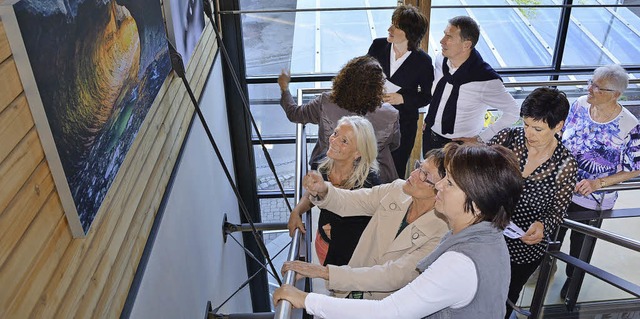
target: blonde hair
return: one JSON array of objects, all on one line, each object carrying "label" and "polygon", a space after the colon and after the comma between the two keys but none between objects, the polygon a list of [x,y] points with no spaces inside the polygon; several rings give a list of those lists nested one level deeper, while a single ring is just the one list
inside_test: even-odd
[{"label": "blonde hair", "polygon": [[[342,187],[346,189],[361,188],[364,184],[368,176],[370,171],[378,172],[377,154],[378,156],[377,142],[372,124],[366,118],[359,116],[343,116],[336,125],[349,124],[353,130],[356,140],[356,148],[361,157],[353,162],[354,168],[353,172]],[[334,160],[327,156],[319,165],[318,170],[323,173],[329,174],[334,164]]]}]

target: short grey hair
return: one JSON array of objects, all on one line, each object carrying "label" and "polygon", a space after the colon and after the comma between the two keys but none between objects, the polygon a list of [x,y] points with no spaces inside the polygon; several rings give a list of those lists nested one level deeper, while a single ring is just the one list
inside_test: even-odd
[{"label": "short grey hair", "polygon": [[628,75],[626,70],[619,65],[613,64],[599,67],[595,70],[593,75],[594,79],[602,80],[608,83],[606,88],[614,90],[622,94],[628,87],[629,81]]}]

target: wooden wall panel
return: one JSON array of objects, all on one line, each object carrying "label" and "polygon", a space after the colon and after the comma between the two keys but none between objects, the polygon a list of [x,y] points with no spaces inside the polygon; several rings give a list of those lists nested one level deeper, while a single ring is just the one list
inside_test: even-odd
[{"label": "wooden wall panel", "polygon": [[24,94],[22,94],[6,107],[0,114],[0,134],[3,138],[2,143],[0,143],[0,163],[4,160],[11,151],[20,141],[33,126],[33,118],[30,111]]},{"label": "wooden wall panel", "polygon": [[[0,78],[4,79],[0,91],[0,169],[0,288],[0,318],[50,317],[63,318],[116,318],[120,314],[156,214],[193,114],[193,108],[180,79],[172,78],[163,86],[154,105],[148,115],[86,238],[73,239],[40,144],[3,27],[0,22]],[[212,27],[208,24],[186,71],[195,95],[200,96],[212,65],[217,47]]]},{"label": "wooden wall panel", "polygon": [[[0,62],[0,74],[2,74],[2,85],[0,85],[0,111],[4,110],[4,108],[8,106],[10,102],[14,100],[23,90],[20,80],[18,72],[14,59],[11,57]],[[5,40],[6,38],[5,34],[0,34],[0,37],[4,36]]]}]

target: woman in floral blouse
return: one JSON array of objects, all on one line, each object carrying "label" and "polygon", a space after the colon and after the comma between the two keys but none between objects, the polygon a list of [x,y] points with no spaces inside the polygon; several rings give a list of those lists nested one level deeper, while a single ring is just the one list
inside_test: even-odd
[{"label": "woman in floral blouse", "polygon": [[[562,139],[563,143],[572,153],[578,164],[577,182],[569,211],[604,210],[613,208],[617,197],[617,192],[596,192],[600,188],[619,183],[640,175],[640,126],[637,118],[617,102],[628,85],[628,74],[620,65],[608,65],[596,69],[592,80],[589,81],[588,94],[577,99],[570,108]],[[584,234],[572,231],[570,239],[570,255],[578,258],[584,239]],[[567,264],[566,273],[568,278],[561,291],[561,297],[564,298],[573,272],[573,267]],[[562,227],[557,237],[562,241],[567,229]]]},{"label": "woman in floral blouse", "polygon": [[[561,143],[558,135],[564,124],[569,108],[569,103],[564,93],[556,89],[548,88],[536,88],[523,102],[520,114],[523,119],[524,127],[508,128],[500,131],[488,144],[500,144],[512,150],[518,159],[524,182],[523,190],[512,217],[512,222],[526,233],[520,238],[505,237],[509,251],[511,264],[511,278],[508,295],[509,300],[515,303],[525,283],[541,262],[546,248],[548,238],[554,234],[558,225],[562,222],[574,190],[577,165],[571,153]],[[509,318],[512,309],[508,304],[505,318]]]}]

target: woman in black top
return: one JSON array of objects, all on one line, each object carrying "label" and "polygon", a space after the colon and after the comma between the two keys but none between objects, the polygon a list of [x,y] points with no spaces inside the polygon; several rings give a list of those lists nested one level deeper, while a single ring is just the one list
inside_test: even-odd
[{"label": "woman in black top", "polygon": [[428,104],[431,99],[431,90],[434,74],[431,58],[419,46],[428,29],[428,20],[418,9],[410,5],[401,5],[394,12],[392,16],[392,23],[388,30],[388,38],[379,38],[374,40],[369,49],[367,54],[376,58],[381,65],[387,79],[386,91],[384,102],[391,103],[399,112],[401,138],[400,147],[392,152],[396,169],[400,178],[405,179],[406,165],[414,144],[417,129],[418,109]]},{"label": "woman in black top", "polygon": [[[329,138],[329,144],[325,159],[319,163],[318,170],[326,181],[331,182],[334,186],[345,189],[357,189],[363,187],[370,187],[380,184],[379,178],[377,173],[378,165],[376,158],[378,152],[374,130],[372,125],[366,118],[359,116],[345,116],[339,120],[333,134]],[[360,237],[371,217],[367,216],[347,217],[341,217],[328,210],[322,209],[320,213],[318,224],[318,232],[315,242],[316,251],[321,264],[346,265],[349,261],[358,242]],[[300,215],[313,207],[306,193],[290,215],[288,226],[291,235],[297,227],[304,233],[305,229]]]},{"label": "woman in black top", "polygon": [[[508,298],[515,304],[525,283],[541,262],[546,249],[547,241],[562,221],[571,199],[576,181],[577,163],[571,154],[562,144],[558,136],[563,126],[569,110],[569,103],[564,93],[556,89],[548,88],[536,88],[523,102],[520,113],[525,127],[509,128],[500,131],[488,144],[500,144],[512,150],[518,157],[524,183],[523,190],[511,221],[525,232],[520,238],[511,238],[505,235],[511,259],[511,277]],[[509,318],[512,308],[507,304],[507,312],[505,318]]]}]

